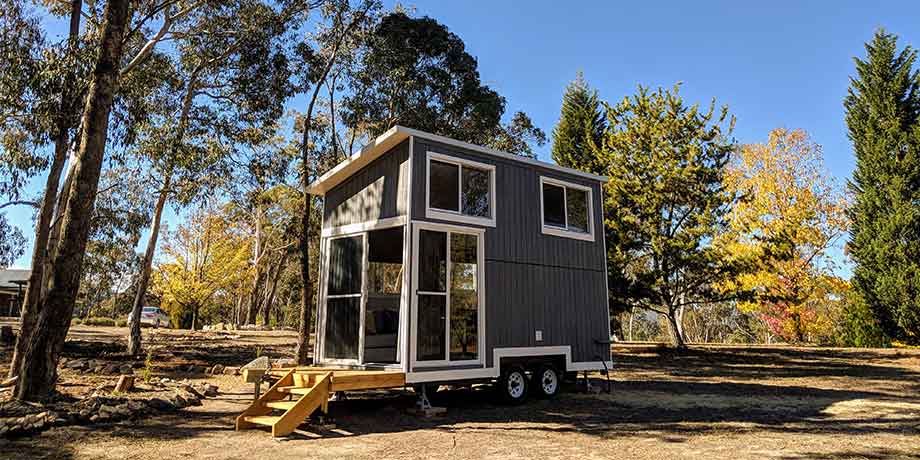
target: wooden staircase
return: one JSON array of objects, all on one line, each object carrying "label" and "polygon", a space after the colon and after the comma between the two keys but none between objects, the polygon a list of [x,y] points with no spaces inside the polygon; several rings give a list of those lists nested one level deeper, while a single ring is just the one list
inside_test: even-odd
[{"label": "wooden staircase", "polygon": [[[292,369],[287,372],[271,387],[247,408],[236,420],[236,430],[250,429],[259,426],[269,426],[274,437],[286,436],[292,432],[317,409],[328,412],[328,402],[331,391],[332,372],[300,372],[296,369]],[[274,411],[281,415],[272,415]]]}]

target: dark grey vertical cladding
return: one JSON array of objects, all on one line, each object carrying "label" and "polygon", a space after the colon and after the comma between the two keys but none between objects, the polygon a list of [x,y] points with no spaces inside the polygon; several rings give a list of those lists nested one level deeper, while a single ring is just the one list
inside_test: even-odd
[{"label": "dark grey vertical cladding", "polygon": [[333,227],[405,215],[407,201],[409,144],[407,139],[326,193],[324,203],[324,228]]},{"label": "dark grey vertical cladding", "polygon": [[[416,138],[413,159],[412,220],[446,222],[425,217],[426,165],[428,151],[496,165],[496,227],[486,227],[485,237],[486,343],[487,366],[492,366],[494,348],[568,345],[572,347],[573,362],[596,361],[598,356],[608,359],[604,352],[606,346],[594,342],[608,340],[608,315],[606,295],[602,213],[600,183],[550,169],[496,157]],[[540,204],[540,175],[592,188],[595,237],[593,242],[542,234]],[[536,330],[542,331],[542,341],[536,341]]]}]

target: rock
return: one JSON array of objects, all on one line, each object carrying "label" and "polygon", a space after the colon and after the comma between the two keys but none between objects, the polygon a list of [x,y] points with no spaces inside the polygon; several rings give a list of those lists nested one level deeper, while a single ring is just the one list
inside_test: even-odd
[{"label": "rock", "polygon": [[126,404],[129,410],[133,414],[138,414],[143,412],[147,410],[147,406],[144,402],[137,400],[129,400]]},{"label": "rock", "polygon": [[103,405],[99,407],[97,415],[101,417],[108,417],[113,414],[117,413],[118,410],[116,406],[107,405]]},{"label": "rock", "polygon": [[119,367],[119,372],[122,374],[133,374],[133,368],[131,364],[124,364]]},{"label": "rock", "polygon": [[211,384],[207,384],[203,386],[202,393],[203,393],[205,397],[215,397],[218,395],[219,389],[216,385]]},{"label": "rock", "polygon": [[104,366],[102,373],[106,375],[111,375],[119,373],[120,369],[119,370],[119,365],[114,363],[112,363]]},{"label": "rock", "polygon": [[152,398],[147,401],[146,405],[150,408],[159,411],[171,411],[176,409],[176,405],[167,400],[160,398]]},{"label": "rock", "polygon": [[89,364],[86,360],[82,359],[75,359],[67,362],[63,367],[70,369],[79,370],[87,368]]},{"label": "rock", "polygon": [[243,366],[242,369],[267,369],[270,364],[270,359],[266,356],[260,356]]},{"label": "rock", "polygon": [[116,392],[122,393],[130,391],[134,388],[135,378],[133,375],[121,375],[119,378],[114,390]]},{"label": "rock", "polygon": [[224,373],[225,368],[224,366],[220,364],[216,364],[211,368],[210,373],[212,375],[219,375]]},{"label": "rock", "polygon": [[169,397],[169,402],[175,407],[180,409],[190,405],[189,401],[181,394],[178,391]]},{"label": "rock", "polygon": [[296,363],[296,361],[292,358],[282,358],[275,361],[275,367],[295,367]]},{"label": "rock", "polygon": [[229,366],[224,368],[223,374],[226,375],[239,375],[240,371],[240,367],[229,367]]},{"label": "rock", "polygon": [[193,395],[198,399],[204,397],[202,393],[196,388],[192,385],[184,384],[179,387],[180,389]]}]

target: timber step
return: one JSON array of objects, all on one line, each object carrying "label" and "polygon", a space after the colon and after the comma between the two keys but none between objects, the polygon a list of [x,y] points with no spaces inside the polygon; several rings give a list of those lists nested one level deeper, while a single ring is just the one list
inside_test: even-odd
[{"label": "timber step", "polygon": [[278,392],[286,393],[304,395],[309,394],[313,389],[313,387],[286,386],[282,386],[277,388]]},{"label": "timber step", "polygon": [[297,405],[298,401],[291,400],[293,401],[269,401],[264,404],[266,407],[277,410],[282,410],[286,411],[289,410]]},{"label": "timber step", "polygon": [[283,417],[279,416],[244,416],[243,419],[247,422],[259,425],[268,426],[272,426],[279,421]]},{"label": "timber step", "polygon": [[[248,407],[236,420],[236,430],[252,428],[258,425],[271,427],[272,435],[276,437],[285,436],[291,433],[315,411],[320,408],[324,412],[328,410],[328,401],[331,390],[331,372],[326,372],[306,379],[290,370],[270,388]],[[283,414],[279,416],[268,415],[274,410],[284,410]],[[283,400],[289,395],[300,395],[294,400]]]},{"label": "timber step", "polygon": [[[401,387],[405,385],[405,374],[400,372],[360,370],[348,370],[321,368],[291,368],[287,369],[247,369],[243,376],[246,382],[259,384],[266,373],[270,374],[278,378],[273,385],[246,409],[236,420],[236,429],[240,430],[266,426],[271,427],[271,432],[274,437],[285,436],[291,433],[317,410],[328,412],[329,397],[333,392]],[[280,415],[269,415],[281,412]]]}]

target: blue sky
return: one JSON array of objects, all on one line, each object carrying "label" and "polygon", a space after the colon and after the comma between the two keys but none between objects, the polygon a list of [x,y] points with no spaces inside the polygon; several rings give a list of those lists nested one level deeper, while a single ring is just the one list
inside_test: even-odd
[{"label": "blue sky", "polygon": [[[470,53],[478,58],[482,80],[506,97],[508,113],[523,109],[549,134],[557,119],[563,89],[580,69],[604,100],[614,102],[634,92],[637,84],[666,87],[683,81],[681,91],[686,101],[706,103],[714,96],[738,118],[734,137],[741,143],[764,141],[771,128],[805,128],[823,148],[827,168],[842,183],[850,176],[854,163],[843,117],[842,101],[854,68],[851,58],[864,55],[863,45],[879,26],[899,35],[902,43],[920,47],[920,3],[913,1],[784,1],[762,2],[717,1],[669,2],[624,2],[494,1],[423,1],[403,4],[444,24],[464,40]],[[32,232],[31,211],[23,208],[8,211],[8,217],[29,236]],[[15,265],[27,267],[31,248]],[[549,159],[549,145],[537,151],[541,159]],[[846,276],[849,271],[845,266],[840,273]]]}]

